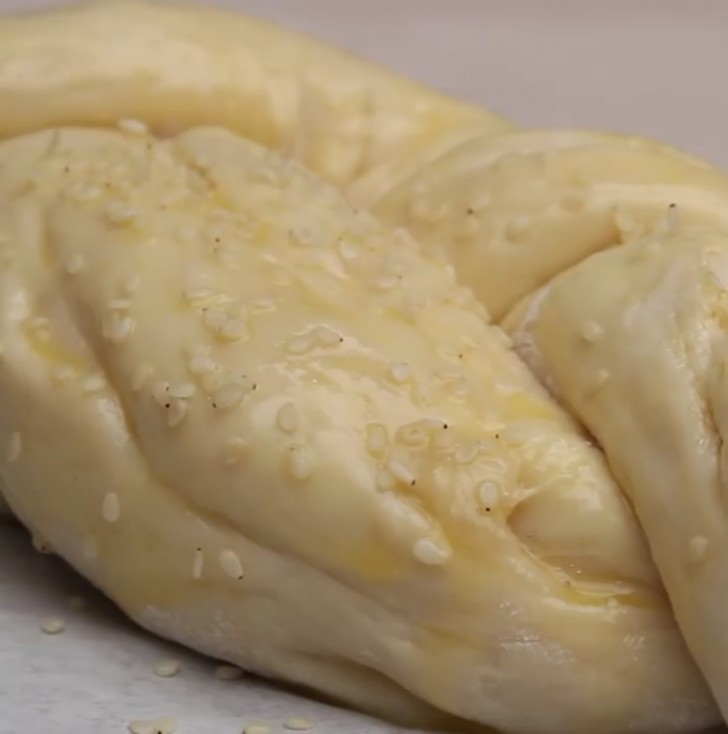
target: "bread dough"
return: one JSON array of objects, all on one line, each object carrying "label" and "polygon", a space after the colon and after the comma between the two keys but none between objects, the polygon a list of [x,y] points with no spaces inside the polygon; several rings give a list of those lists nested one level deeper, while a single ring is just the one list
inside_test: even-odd
[{"label": "bread dough", "polygon": [[728,335],[728,231],[676,225],[670,233],[661,232],[594,256],[555,280],[537,298],[535,307],[512,314],[512,328],[521,356],[582,420],[607,452],[610,466],[632,501],[650,540],[652,551],[672,601],[682,631],[724,710],[728,705],[728,645],[724,617],[728,579],[728,544],[725,531],[726,453],[724,438],[728,425]]},{"label": "bread dough", "polygon": [[339,193],[300,168],[223,130],[195,130],[165,142],[118,132],[64,129],[14,139],[0,145],[0,221],[6,222],[0,289],[0,391],[8,398],[0,419],[7,497],[18,516],[140,623],[152,630],[255,671],[294,681],[407,721],[441,723],[429,707],[511,732],[691,731],[715,720],[713,705],[683,646],[634,517],[613,483],[601,455],[506,347],[500,329],[488,325],[478,302],[408,237],[350,209]]},{"label": "bread dough", "polygon": [[[0,472],[11,508],[25,524],[144,627],[269,677],[281,678],[407,724],[543,734],[663,734],[699,731],[720,720],[714,702],[682,639],[641,529],[594,441],[542,387],[491,320],[558,273],[603,247],[623,242],[635,216],[652,227],[677,195],[687,219],[722,227],[725,180],[710,167],[651,143],[584,133],[515,131],[497,116],[451,100],[335,51],[242,16],[201,9],[106,3],[0,22],[0,308]],[[551,388],[559,377],[533,365]]]}]

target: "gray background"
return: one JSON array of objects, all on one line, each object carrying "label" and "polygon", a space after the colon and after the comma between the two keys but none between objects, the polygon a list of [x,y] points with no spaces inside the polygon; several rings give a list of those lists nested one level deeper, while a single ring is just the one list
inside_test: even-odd
[{"label": "gray background", "polygon": [[[652,136],[702,155],[728,169],[728,105],[726,101],[726,71],[728,67],[728,3],[724,0],[616,0],[611,2],[580,0],[367,0],[358,3],[345,0],[229,0],[225,4],[242,8],[345,46],[456,95],[479,102],[527,124],[595,127]],[[42,731],[46,734],[111,734],[124,731],[130,719],[169,715],[179,718],[179,734],[238,734],[246,723],[261,718],[277,728],[289,716],[307,715],[316,721],[316,732],[388,732],[392,728],[366,718],[311,703],[254,682],[222,684],[211,677],[212,663],[152,639],[125,622],[56,561],[30,552],[22,532],[0,526],[0,734]],[[150,674],[156,660],[173,655],[184,660],[183,674],[165,681]],[[38,621],[52,613],[65,617],[68,631],[54,638],[39,633]],[[90,610],[78,614],[67,609],[67,596],[79,589],[91,602]],[[60,3],[0,0],[0,9],[29,9]]]}]

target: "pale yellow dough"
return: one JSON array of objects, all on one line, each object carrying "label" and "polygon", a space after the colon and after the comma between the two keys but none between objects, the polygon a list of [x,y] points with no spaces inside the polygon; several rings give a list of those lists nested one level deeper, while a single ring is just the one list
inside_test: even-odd
[{"label": "pale yellow dough", "polygon": [[[338,700],[411,725],[540,734],[688,734],[716,725],[721,717],[689,647],[720,703],[728,705],[720,584],[727,562],[721,529],[720,470],[722,314],[727,181],[708,165],[647,141],[571,131],[517,131],[498,117],[433,93],[339,52],[245,17],[213,11],[114,2],[0,21],[0,477],[9,504],[19,519],[141,624],[162,635],[266,676],[298,683]],[[516,350],[496,322],[509,311]],[[663,348],[668,341],[685,349],[672,358]]]}]

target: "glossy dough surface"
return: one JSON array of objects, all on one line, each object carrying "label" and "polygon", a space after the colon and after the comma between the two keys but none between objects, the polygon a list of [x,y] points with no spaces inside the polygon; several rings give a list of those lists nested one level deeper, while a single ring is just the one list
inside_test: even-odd
[{"label": "glossy dough surface", "polygon": [[[0,22],[0,410],[3,488],[13,513],[142,625],[198,649],[409,724],[541,733],[698,732],[720,719],[673,616],[664,583],[690,647],[720,700],[724,655],[700,641],[707,632],[720,635],[721,526],[714,506],[719,490],[722,375],[708,345],[721,344],[723,177],[706,165],[656,144],[589,133],[514,131],[496,116],[460,105],[337,52],[249,19],[210,11],[115,3]],[[646,377],[663,362],[632,350],[629,338],[646,347],[639,307],[642,297],[659,304],[644,318],[689,352],[665,361],[665,391],[677,396],[654,415]],[[642,247],[663,269],[641,265]],[[637,243],[642,230],[654,232],[650,246]],[[666,290],[655,271],[681,286]],[[515,343],[491,319],[488,310],[508,328]],[[698,411],[708,400],[714,423]],[[683,220],[667,211],[677,199]],[[663,441],[647,440],[658,425]]]}]

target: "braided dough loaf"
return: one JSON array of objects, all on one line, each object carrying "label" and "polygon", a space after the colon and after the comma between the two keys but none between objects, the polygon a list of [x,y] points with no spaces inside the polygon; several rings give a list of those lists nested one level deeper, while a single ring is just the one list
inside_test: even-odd
[{"label": "braided dough loaf", "polygon": [[434,94],[338,52],[241,16],[188,8],[113,2],[0,22],[0,439],[6,447],[0,474],[13,513],[140,624],[191,647],[408,724],[530,733],[700,732],[721,720],[675,621],[665,584],[687,642],[721,704],[728,704],[720,584],[723,567],[721,486],[723,241],[727,180],[707,165],[646,141],[572,132],[518,132],[499,118]]}]

